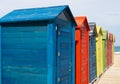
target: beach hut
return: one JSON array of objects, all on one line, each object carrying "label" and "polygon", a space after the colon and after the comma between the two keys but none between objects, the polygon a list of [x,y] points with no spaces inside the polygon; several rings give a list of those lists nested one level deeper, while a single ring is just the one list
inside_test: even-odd
[{"label": "beach hut", "polygon": [[115,39],[115,35],[113,35],[113,39],[112,48],[112,63],[114,63],[114,47]]},{"label": "beach hut", "polygon": [[94,22],[90,22],[89,25],[90,29],[89,36],[89,82],[92,83],[93,81],[97,76],[96,67],[96,35],[97,37],[96,23]]},{"label": "beach hut", "polygon": [[108,34],[107,45],[107,61],[106,59],[107,63],[107,68],[109,68],[109,32]]},{"label": "beach hut", "polygon": [[89,45],[88,47],[89,43],[89,32],[90,28],[89,30],[89,25],[86,17],[84,16],[80,17],[75,17],[75,20],[77,24],[76,29],[76,84],[89,84],[89,68],[88,70],[89,66],[89,53],[88,55],[89,51]]},{"label": "beach hut", "polygon": [[63,5],[65,6],[59,6],[49,7],[39,8],[25,9],[15,10],[11,12],[2,18],[1,18],[0,22],[1,30],[1,35],[2,43],[1,41],[2,49],[2,83],[5,84],[74,84],[75,82],[74,75],[75,77],[74,71],[75,67],[75,35],[75,28],[76,24],[69,8],[67,5]]},{"label": "beach hut", "polygon": [[110,43],[109,44],[110,48],[109,46],[110,50],[109,54],[110,58],[110,65],[114,64],[113,63],[112,60],[113,62],[113,34],[112,33],[108,33],[110,34],[109,37]]},{"label": "beach hut", "polygon": [[97,73],[97,77],[99,77],[103,72],[103,61],[102,48],[102,36],[103,34],[101,26],[97,26],[96,29],[97,27],[97,31],[96,44],[96,59]]},{"label": "beach hut", "polygon": [[106,68],[107,62],[107,43],[108,35],[108,31],[107,30],[103,30],[102,43],[102,50],[103,54],[102,52],[103,58],[103,70],[107,69]]},{"label": "beach hut", "polygon": [[108,45],[107,50],[107,67],[109,68],[112,64],[112,47],[113,35],[110,33],[108,33],[108,40],[107,47]]}]

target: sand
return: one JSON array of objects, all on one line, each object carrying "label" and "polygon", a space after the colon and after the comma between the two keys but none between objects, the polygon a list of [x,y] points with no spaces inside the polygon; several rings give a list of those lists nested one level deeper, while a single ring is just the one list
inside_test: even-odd
[{"label": "sand", "polygon": [[115,53],[114,60],[114,64],[106,71],[104,73],[100,78],[97,83],[93,83],[96,84],[120,84],[120,53]]}]

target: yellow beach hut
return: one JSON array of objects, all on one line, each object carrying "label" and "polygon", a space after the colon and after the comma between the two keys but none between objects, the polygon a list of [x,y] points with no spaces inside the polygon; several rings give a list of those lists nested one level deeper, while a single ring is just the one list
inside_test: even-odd
[{"label": "yellow beach hut", "polygon": [[103,36],[102,27],[100,26],[98,26],[96,27],[97,31],[96,44],[96,61],[97,73],[97,77],[100,76],[103,71],[103,61],[102,48],[102,34]]}]

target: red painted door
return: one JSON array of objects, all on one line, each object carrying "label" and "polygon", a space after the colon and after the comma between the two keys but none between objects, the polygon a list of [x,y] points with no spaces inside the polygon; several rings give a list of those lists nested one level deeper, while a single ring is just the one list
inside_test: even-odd
[{"label": "red painted door", "polygon": [[88,52],[87,54],[88,50],[88,45],[87,38],[88,40],[87,33],[87,28],[81,28],[81,84],[88,84]]},{"label": "red painted door", "polygon": [[88,40],[89,38],[88,33],[89,29],[87,25],[87,22],[86,17],[81,17],[83,18],[79,17],[76,17],[75,19],[77,23],[76,32],[76,82],[75,80],[76,84],[88,84],[89,82],[89,77],[88,73],[89,75],[88,70],[89,72],[88,66],[89,68],[88,63],[88,45],[89,47],[88,43],[89,41]]}]

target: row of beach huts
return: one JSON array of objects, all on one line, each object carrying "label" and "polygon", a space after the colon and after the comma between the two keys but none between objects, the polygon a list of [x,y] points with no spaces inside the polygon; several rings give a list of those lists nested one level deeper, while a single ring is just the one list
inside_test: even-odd
[{"label": "row of beach huts", "polygon": [[15,10],[9,13],[0,19],[1,37],[1,84],[87,84],[91,83],[91,84],[105,72],[114,62],[114,48],[115,36],[107,30],[103,30],[101,26],[96,26],[96,22],[88,22],[87,17],[85,16],[80,16],[74,17],[68,5],[64,5],[62,6],[58,6],[38,8],[24,9]]}]

